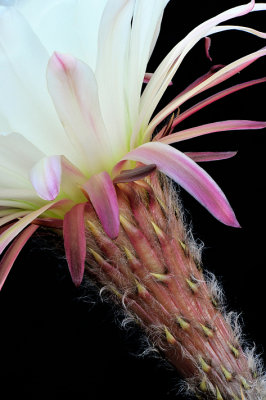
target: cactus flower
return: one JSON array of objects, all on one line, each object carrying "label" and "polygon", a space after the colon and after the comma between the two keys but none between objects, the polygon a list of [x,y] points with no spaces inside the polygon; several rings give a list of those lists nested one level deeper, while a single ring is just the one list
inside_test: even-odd
[{"label": "cactus flower", "polygon": [[264,399],[266,390],[262,371],[258,371],[250,355],[241,348],[238,337],[222,307],[214,278],[208,280],[201,266],[199,253],[184,226],[181,207],[171,187],[170,179],[183,187],[217,219],[226,225],[240,227],[224,192],[198,163],[234,157],[235,152],[181,152],[170,144],[217,132],[266,128],[266,121],[240,120],[225,120],[180,130],[179,123],[206,106],[232,93],[266,81],[264,77],[223,89],[179,113],[179,108],[189,100],[233,76],[266,54],[265,47],[224,66],[214,65],[209,72],[197,79],[158,112],[157,107],[183,60],[197,42],[204,38],[207,57],[209,58],[210,36],[221,31],[238,30],[266,39],[266,34],[248,27],[222,24],[228,20],[255,11],[266,11],[266,3],[250,2],[223,12],[198,26],[174,47],[152,74],[146,70],[158,36],[164,9],[170,0],[154,0],[151,13],[150,2],[143,0],[46,0],[0,1],[0,186],[0,251],[3,255],[0,264],[0,288],[4,284],[12,266],[26,242],[41,225],[58,233],[58,241],[63,236],[66,258],[73,282],[77,286],[90,277],[99,287],[107,287],[115,301],[123,305],[186,380],[192,393],[202,398],[231,399]]}]

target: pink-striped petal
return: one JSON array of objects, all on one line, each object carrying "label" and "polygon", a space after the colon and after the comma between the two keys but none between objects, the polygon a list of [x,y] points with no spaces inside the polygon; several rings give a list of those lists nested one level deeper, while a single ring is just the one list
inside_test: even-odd
[{"label": "pink-striped petal", "polygon": [[209,175],[191,159],[179,151],[165,144],[157,142],[150,143],[147,143],[128,153],[124,158],[148,164],[152,163],[157,165],[157,168],[178,183],[205,207],[212,214],[219,220],[225,224],[235,227],[239,227],[239,224],[231,207],[224,194],[219,187]]},{"label": "pink-striped petal", "polygon": [[181,141],[191,139],[203,135],[217,132],[237,130],[245,130],[258,129],[262,129],[266,127],[266,122],[264,121],[237,120],[229,120],[225,121],[221,121],[213,123],[207,124],[202,125],[181,131],[172,134],[161,139],[159,139],[159,142],[167,144],[175,143]]},{"label": "pink-striped petal", "polygon": [[20,252],[26,243],[33,234],[38,228],[38,226],[36,225],[30,225],[18,236],[10,246],[2,258],[0,264],[0,291],[14,263]]},{"label": "pink-striped petal", "polygon": [[120,223],[119,218],[119,210],[116,192],[112,181],[108,173],[104,171],[96,175],[93,175],[83,186],[84,190],[88,195],[107,235],[114,240],[118,236]]},{"label": "pink-striped petal", "polygon": [[181,122],[187,118],[203,108],[208,105],[228,95],[243,89],[257,84],[266,82],[266,78],[264,77],[265,78],[261,78],[254,80],[249,81],[239,84],[233,86],[217,93],[201,101],[187,110],[177,116],[173,121],[172,126],[173,128],[179,124]]},{"label": "pink-striped petal", "polygon": [[64,243],[65,251],[69,269],[72,279],[73,283],[78,287],[81,283],[83,278],[85,265],[86,248],[85,227],[85,221],[84,223],[85,215],[85,209],[86,203],[81,203],[76,205],[65,215],[63,223],[63,229]]},{"label": "pink-striped petal", "polygon": [[94,74],[90,67],[81,61],[69,55],[64,54],[54,53],[48,64],[47,71],[47,77],[48,89],[52,98],[59,117],[72,144],[79,154],[79,159],[72,161],[84,172],[89,170],[93,173],[104,167],[112,154],[108,134],[103,121],[99,102],[98,87]]},{"label": "pink-striped petal", "polygon": [[54,202],[50,202],[52,203],[47,204],[40,208],[23,217],[17,222],[7,229],[0,235],[0,254],[1,254],[10,242],[28,225],[36,218],[40,215],[46,211],[56,203]]},{"label": "pink-striped petal", "polygon": [[33,186],[37,193],[42,199],[50,201],[55,199],[59,193],[60,190],[61,176],[62,171],[61,166],[61,156],[51,156],[42,158],[32,169],[30,173],[30,178]]},{"label": "pink-striped petal", "polygon": [[226,152],[185,152],[184,154],[190,158],[195,162],[200,162],[215,161],[222,160],[234,157],[237,153],[237,151],[228,151]]},{"label": "pink-striped petal", "polygon": [[70,197],[77,202],[81,202],[86,200],[81,191],[80,188],[86,180],[86,178],[80,170],[63,156],[53,156],[49,157],[46,157],[40,160],[32,169],[30,173],[31,183],[40,197],[46,200],[54,200],[60,192],[63,192],[65,196]]}]

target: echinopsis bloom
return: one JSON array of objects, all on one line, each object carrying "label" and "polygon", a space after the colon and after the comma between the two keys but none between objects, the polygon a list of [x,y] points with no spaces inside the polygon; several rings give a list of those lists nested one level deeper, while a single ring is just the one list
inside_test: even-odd
[{"label": "echinopsis bloom", "polygon": [[[235,85],[206,98],[183,112],[175,114],[176,110],[189,99],[226,80],[266,54],[266,47],[224,66],[216,66],[190,85],[155,116],[154,111],[185,56],[200,39],[205,38],[207,56],[211,34],[236,28],[264,39],[266,34],[247,27],[219,25],[229,19],[255,11],[266,10],[266,4],[252,2],[226,11],[198,26],[173,48],[153,74],[147,73],[146,67],[159,33],[163,11],[169,0],[154,0],[151,13],[150,2],[143,0],[86,0],[59,1],[18,0],[0,5],[0,119],[1,127],[0,146],[0,222],[1,226],[0,251],[4,253],[0,266],[0,286],[2,286],[21,249],[40,225],[63,232],[66,257],[73,282],[78,286],[87,274],[101,287],[106,286],[117,301],[122,303],[187,380],[193,393],[201,397],[224,399],[263,399],[266,395],[264,379],[261,371],[257,371],[254,359],[240,348],[238,336],[223,313],[214,278],[207,280],[201,269],[199,254],[184,228],[181,209],[164,174],[180,184],[218,219],[227,225],[238,227],[238,222],[224,194],[212,179],[197,163],[231,157],[235,153],[183,153],[168,144],[219,131],[265,128],[265,121],[235,120],[220,121],[178,131],[178,124],[207,105],[237,91],[266,81],[262,78]],[[143,81],[146,86],[142,93]]]}]

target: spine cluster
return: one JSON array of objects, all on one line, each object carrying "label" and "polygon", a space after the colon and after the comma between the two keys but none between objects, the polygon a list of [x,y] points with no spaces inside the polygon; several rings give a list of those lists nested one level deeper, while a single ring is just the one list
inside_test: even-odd
[{"label": "spine cluster", "polygon": [[190,392],[202,399],[212,399],[221,400],[266,399],[265,380],[251,351],[243,351],[238,331],[230,323],[230,316],[225,315],[216,281],[211,275],[203,272],[200,260],[200,251],[187,233],[184,225],[181,211],[170,184],[155,173],[145,179],[135,182],[117,184],[117,189],[120,211],[120,233],[117,239],[111,240],[104,232],[91,205],[86,216],[87,256],[86,270],[90,277],[94,278],[99,286],[108,288],[114,296],[143,327],[149,338],[163,353],[185,379]]}]

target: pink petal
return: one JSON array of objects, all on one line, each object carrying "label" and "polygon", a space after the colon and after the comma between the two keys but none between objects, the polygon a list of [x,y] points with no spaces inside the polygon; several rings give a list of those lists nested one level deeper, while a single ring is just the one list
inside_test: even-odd
[{"label": "pink petal", "polygon": [[209,175],[191,159],[178,150],[159,142],[154,142],[150,143],[147,143],[128,153],[124,158],[137,161],[148,164],[152,163],[157,165],[157,168],[178,183],[205,207],[219,220],[225,224],[235,227],[239,227],[239,224],[236,219],[235,215],[224,194],[219,187]]},{"label": "pink petal", "polygon": [[30,173],[30,178],[33,186],[36,191],[41,198],[45,200],[54,200],[58,195],[60,190],[61,176],[61,156],[50,156],[42,159],[33,167]]},{"label": "pink petal", "polygon": [[30,225],[18,236],[10,246],[2,258],[0,264],[0,291],[17,257],[24,246],[28,240],[32,235],[38,228],[38,226],[36,225]]},{"label": "pink petal", "polygon": [[66,256],[70,273],[73,281],[76,286],[79,286],[82,281],[84,273],[85,263],[86,249],[85,226],[84,217],[86,203],[81,203],[76,205],[65,215],[63,223],[63,228],[64,244]]},{"label": "pink petal", "polygon": [[128,170],[124,170],[117,176],[113,179],[113,183],[117,184],[118,183],[122,183],[134,181],[142,179],[147,176],[151,174],[156,169],[156,165],[155,164],[152,164],[143,166]]},{"label": "pink petal", "polygon": [[217,132],[239,130],[262,129],[266,127],[266,122],[262,121],[238,120],[228,120],[226,121],[221,121],[213,123],[202,125],[181,131],[172,134],[161,139],[159,139],[159,142],[167,144],[175,143],[181,141],[191,139],[203,135]]},{"label": "pink petal", "polygon": [[184,154],[190,158],[195,162],[215,161],[227,159],[233,157],[238,153],[235,151],[228,151],[226,152],[185,152]]},{"label": "pink petal", "polygon": [[120,223],[119,218],[119,210],[116,192],[112,181],[108,173],[104,171],[96,175],[93,175],[83,186],[84,190],[88,195],[101,222],[106,233],[110,238],[114,239],[118,236]]},{"label": "pink petal", "polygon": [[47,210],[55,204],[55,202],[51,202],[51,203],[45,205],[39,209],[34,211],[27,215],[23,217],[17,222],[7,229],[0,235],[0,255],[3,251],[12,240],[28,225],[36,218]]},{"label": "pink petal", "polygon": [[266,78],[261,78],[259,79],[253,80],[239,84],[233,86],[217,93],[203,100],[177,116],[174,120],[172,125],[173,129],[174,127],[185,119],[206,106],[228,95],[248,87],[257,84],[261,83],[266,82]]}]

